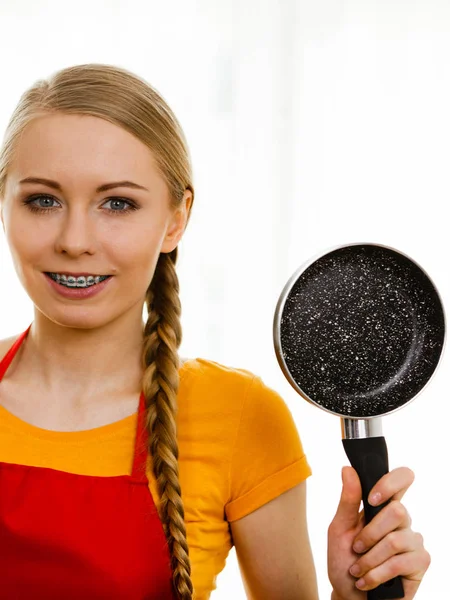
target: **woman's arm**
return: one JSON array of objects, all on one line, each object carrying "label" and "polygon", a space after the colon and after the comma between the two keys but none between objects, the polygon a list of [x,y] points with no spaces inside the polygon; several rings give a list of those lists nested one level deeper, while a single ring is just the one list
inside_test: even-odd
[{"label": "woman's arm", "polygon": [[306,516],[306,482],[303,482],[246,516],[230,523],[234,542],[247,596],[251,600],[318,600],[318,593],[315,569],[309,539]]}]

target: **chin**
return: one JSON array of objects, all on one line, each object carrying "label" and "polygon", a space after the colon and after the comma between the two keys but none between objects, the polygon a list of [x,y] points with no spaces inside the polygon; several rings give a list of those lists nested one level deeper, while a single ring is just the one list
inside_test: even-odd
[{"label": "chin", "polygon": [[36,308],[46,320],[50,321],[54,324],[63,327],[74,329],[91,330],[103,327],[114,320],[114,316],[105,315],[105,311],[92,308],[88,310],[80,307],[66,307],[59,310],[52,309],[48,310],[42,309],[36,306]]}]

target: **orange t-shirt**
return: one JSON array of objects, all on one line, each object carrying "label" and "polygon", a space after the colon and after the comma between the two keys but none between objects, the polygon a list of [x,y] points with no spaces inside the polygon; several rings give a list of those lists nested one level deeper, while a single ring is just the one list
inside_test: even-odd
[{"label": "orange t-shirt", "polygon": [[[177,424],[178,431],[180,480],[185,510],[185,517],[192,570],[192,578],[196,600],[207,600],[215,586],[215,579],[223,568],[232,543],[228,522],[242,518],[307,478],[311,473],[291,414],[281,397],[248,371],[227,367],[211,361],[197,358],[185,362],[180,369]],[[135,440],[136,414],[111,424],[86,431],[62,432],[45,430],[22,421],[0,405],[0,461],[49,468],[83,475],[110,476],[130,474]],[[148,470],[150,489],[157,504],[158,496],[152,473]]]}]

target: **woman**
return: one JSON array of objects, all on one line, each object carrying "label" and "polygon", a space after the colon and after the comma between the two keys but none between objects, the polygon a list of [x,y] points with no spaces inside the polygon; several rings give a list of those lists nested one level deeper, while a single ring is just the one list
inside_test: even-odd
[{"label": "woman", "polygon": [[[70,67],[35,85],[23,95],[9,123],[0,156],[0,203],[2,223],[17,272],[36,309],[33,322],[25,332],[0,344],[0,598],[93,599],[208,598],[231,546],[235,545],[248,596],[253,599],[317,600],[318,592],[306,521],[306,478],[311,473],[290,414],[281,398],[250,373],[201,359],[180,361],[178,353],[181,337],[178,283],[175,268],[178,245],[188,221],[194,196],[188,152],[181,128],[165,101],[144,81],[127,71],[111,66],[90,64]],[[391,501],[366,528],[359,512],[362,491],[354,469],[343,468],[343,491],[336,515],[329,528],[329,575],[335,600],[360,600],[371,589],[397,575],[403,575],[406,599],[414,598],[430,559],[400,500],[414,476],[406,467],[389,472],[373,489],[376,504]]]}]

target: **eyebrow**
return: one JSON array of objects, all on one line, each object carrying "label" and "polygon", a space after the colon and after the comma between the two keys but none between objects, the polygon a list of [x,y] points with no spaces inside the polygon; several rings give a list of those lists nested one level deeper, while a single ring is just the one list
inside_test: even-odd
[{"label": "eyebrow", "polygon": [[[121,187],[126,187],[134,189],[139,189],[149,191],[148,189],[133,182],[129,181],[122,181],[118,182],[113,182],[104,184],[98,187],[96,190],[97,193],[103,192],[114,188]],[[61,191],[62,189],[61,185],[58,182],[44,178],[32,177],[27,177],[19,182],[20,184],[35,183],[42,184],[57,190]]]}]

